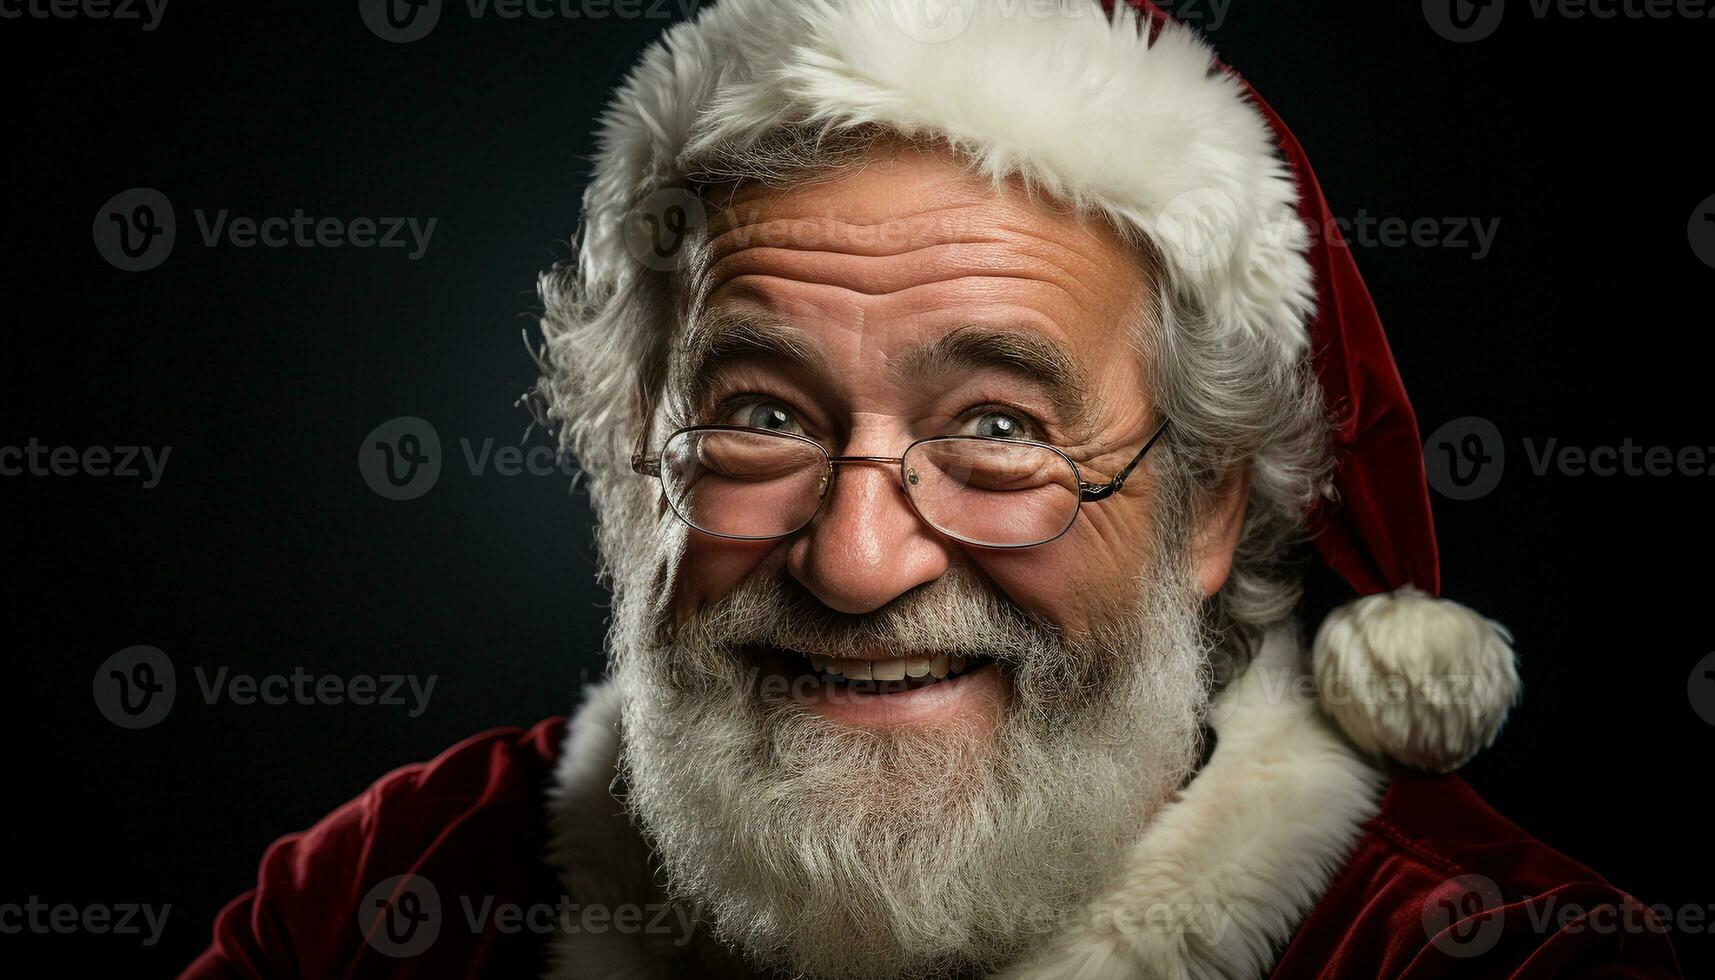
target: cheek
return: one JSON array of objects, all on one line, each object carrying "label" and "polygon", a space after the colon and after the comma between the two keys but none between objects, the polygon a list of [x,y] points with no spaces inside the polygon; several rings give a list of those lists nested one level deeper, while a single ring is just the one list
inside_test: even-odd
[{"label": "cheek", "polygon": [[720,599],[767,562],[784,560],[783,541],[746,542],[715,538],[693,532],[689,534],[672,588],[671,606],[675,626],[682,623],[698,609]]},{"label": "cheek", "polygon": [[[1088,506],[1067,534],[1043,546],[1019,550],[963,549],[967,556],[1008,598],[1022,608],[1070,631],[1083,631],[1110,601],[1128,593],[1146,558],[1147,529],[1137,520],[1123,520],[1119,510],[1092,513]],[[1110,509],[1119,501],[1110,501],[1099,506]]]}]

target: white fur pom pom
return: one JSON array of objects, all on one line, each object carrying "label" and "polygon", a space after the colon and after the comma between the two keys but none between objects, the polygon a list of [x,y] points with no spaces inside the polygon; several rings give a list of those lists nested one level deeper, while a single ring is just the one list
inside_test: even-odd
[{"label": "white fur pom pom", "polygon": [[1424,771],[1443,772],[1458,768],[1495,739],[1509,709],[1517,702],[1521,687],[1507,629],[1464,606],[1408,586],[1393,592],[1368,596],[1337,608],[1324,620],[1313,643],[1312,666],[1323,707],[1361,750]]}]

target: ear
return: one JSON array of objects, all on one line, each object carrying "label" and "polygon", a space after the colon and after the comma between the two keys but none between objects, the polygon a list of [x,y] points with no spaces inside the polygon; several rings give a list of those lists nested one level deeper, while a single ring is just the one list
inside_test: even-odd
[{"label": "ear", "polygon": [[1251,474],[1249,467],[1245,466],[1233,473],[1200,510],[1192,535],[1191,562],[1199,585],[1206,596],[1213,596],[1225,582],[1231,569],[1233,554],[1243,526]]}]

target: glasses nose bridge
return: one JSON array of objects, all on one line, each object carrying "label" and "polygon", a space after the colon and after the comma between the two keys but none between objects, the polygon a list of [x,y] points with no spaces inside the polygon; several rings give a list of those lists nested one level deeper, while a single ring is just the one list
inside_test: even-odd
[{"label": "glasses nose bridge", "polygon": [[825,500],[832,487],[833,479],[839,472],[837,468],[843,465],[890,465],[898,468],[897,473],[899,477],[900,487],[904,491],[903,456],[895,457],[875,455],[847,455],[835,456],[829,455],[827,459],[829,468],[827,478],[819,489],[819,496]]},{"label": "glasses nose bridge", "polygon": [[826,474],[818,488],[817,514],[823,511],[831,497],[835,478],[839,472],[839,467],[846,465],[877,465],[893,467],[894,483],[913,517],[933,528],[933,523],[924,518],[907,484],[904,456],[862,455],[830,455],[824,450],[827,466]]},{"label": "glasses nose bridge", "polygon": [[903,463],[903,457],[876,456],[866,455],[850,455],[846,456],[829,456],[830,465],[836,465],[852,463],[884,463],[897,465]]}]

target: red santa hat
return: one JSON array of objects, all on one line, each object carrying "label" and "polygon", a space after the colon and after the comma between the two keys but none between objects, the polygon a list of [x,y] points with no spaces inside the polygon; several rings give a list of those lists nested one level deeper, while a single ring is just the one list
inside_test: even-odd
[{"label": "red santa hat", "polygon": [[[1194,33],[1145,0],[1128,0],[1117,9],[1080,0],[720,0],[652,45],[616,95],[603,119],[596,171],[586,195],[580,275],[622,293],[641,270],[626,245],[628,220],[644,201],[681,182],[689,160],[785,123],[837,126],[872,124],[942,138],[992,174],[1014,174],[1063,199],[1098,208],[1149,237],[1174,285],[1188,293],[1219,328],[1268,338],[1283,359],[1311,357],[1334,418],[1335,491],[1310,518],[1319,555],[1362,596],[1330,614],[1317,631],[1310,657],[1324,709],[1366,752],[1424,770],[1451,770],[1493,740],[1520,687],[1506,630],[1440,594],[1438,560],[1418,427],[1376,312],[1301,147],[1274,111]],[[623,357],[627,337],[611,337],[607,356]],[[626,371],[614,370],[597,382],[617,384]]]}]

